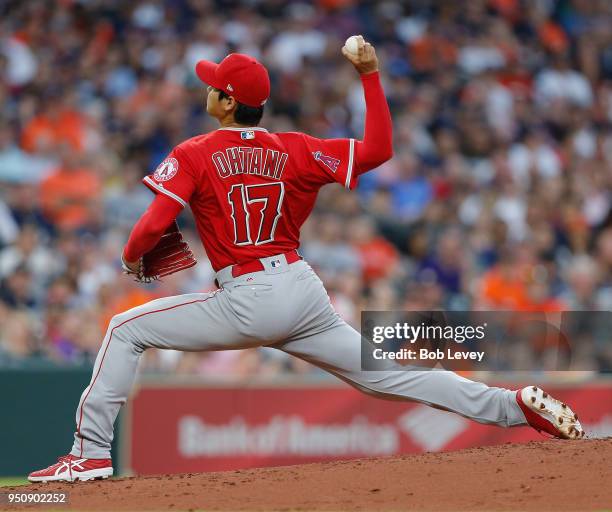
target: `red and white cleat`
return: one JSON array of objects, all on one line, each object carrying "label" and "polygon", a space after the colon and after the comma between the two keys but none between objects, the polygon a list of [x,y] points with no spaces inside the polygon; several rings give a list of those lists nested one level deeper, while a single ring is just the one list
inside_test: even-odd
[{"label": "red and white cleat", "polygon": [[568,405],[557,400],[549,395],[541,389],[535,386],[529,386],[517,391],[516,396],[517,403],[521,408],[530,426],[539,431],[543,431],[550,434],[555,437],[565,439],[580,439],[584,437],[585,433],[579,421],[577,416]]},{"label": "red and white cleat", "polygon": [[105,479],[113,475],[112,459],[94,459],[80,458],[69,454],[58,459],[58,462],[44,469],[30,473],[27,478],[31,482],[42,482],[65,481],[71,482],[78,481],[84,481],[98,479]]}]

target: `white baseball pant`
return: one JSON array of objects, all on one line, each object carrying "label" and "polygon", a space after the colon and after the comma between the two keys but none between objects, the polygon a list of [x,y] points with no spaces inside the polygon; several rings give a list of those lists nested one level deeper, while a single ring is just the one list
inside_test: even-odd
[{"label": "white baseball pant", "polygon": [[[525,417],[516,403],[514,392],[472,381],[448,371],[393,371],[393,363],[389,362],[389,371],[361,371],[361,335],[341,319],[334,310],[322,282],[306,262],[300,261],[288,265],[281,255],[262,259],[265,270],[233,278],[229,267],[218,272],[217,279],[222,288],[212,293],[179,295],[155,300],[117,315],[111,320],[96,360],[91,381],[82,394],[76,413],[77,428],[71,453],[76,456],[90,458],[109,458],[114,423],[121,406],[127,399],[132,387],[141,353],[148,348],[200,351],[235,349],[262,346],[270,346],[305,360],[335,375],[363,392],[385,399],[416,401],[456,413],[479,422],[504,426],[526,425]],[[271,262],[281,259],[281,264],[272,266]]]}]

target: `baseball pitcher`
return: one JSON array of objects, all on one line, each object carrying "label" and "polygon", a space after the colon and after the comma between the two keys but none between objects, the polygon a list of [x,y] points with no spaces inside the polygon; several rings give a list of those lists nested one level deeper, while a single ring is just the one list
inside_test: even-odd
[{"label": "baseball pitcher", "polygon": [[184,207],[190,204],[202,242],[215,271],[219,290],[157,299],[113,317],[101,345],[90,382],[81,397],[76,412],[76,428],[72,450],[51,467],[29,474],[29,481],[81,481],[108,477],[114,474],[110,454],[114,420],[130,393],[141,354],[149,348],[201,351],[270,346],[316,365],[364,392],[381,398],[415,401],[459,414],[478,422],[506,427],[528,425],[560,438],[577,439],[585,434],[571,409],[534,386],[512,391],[474,382],[447,371],[395,371],[391,363],[386,371],[361,371],[361,336],[335,313],[321,280],[298,252],[300,228],[312,210],[320,187],[333,182],[354,190],[360,175],[392,158],[392,121],[378,73],[378,60],[373,46],[358,36],[358,52],[341,51],[359,73],[366,102],[364,139],[320,139],[301,133],[271,133],[259,125],[271,87],[267,71],[254,57],[231,53],[219,64],[200,60],[195,73],[207,86],[206,112],[218,121],[219,129],[181,142],[143,183],[155,193],[154,200],[133,229],[121,258],[126,272],[145,282],[194,265],[195,261],[174,220]]}]

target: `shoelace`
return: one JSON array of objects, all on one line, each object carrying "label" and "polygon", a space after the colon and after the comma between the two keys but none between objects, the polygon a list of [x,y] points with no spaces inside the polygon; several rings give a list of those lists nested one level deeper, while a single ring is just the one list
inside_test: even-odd
[{"label": "shoelace", "polygon": [[49,470],[50,469],[59,463],[62,463],[66,461],[67,461],[71,460],[69,459],[70,455],[64,455],[66,456],[62,456],[57,459],[57,462],[45,468],[45,470]]},{"label": "shoelace", "polygon": [[71,480],[72,478],[72,464],[70,463],[72,459],[70,454],[64,456],[62,456],[58,458],[58,462],[61,463],[67,463],[68,470],[70,475]]},{"label": "shoelace", "polygon": [[59,461],[63,463],[67,463],[68,470],[70,477],[71,481],[72,479],[72,466],[71,461],[72,459],[70,453],[69,455],[63,456],[58,459]]}]

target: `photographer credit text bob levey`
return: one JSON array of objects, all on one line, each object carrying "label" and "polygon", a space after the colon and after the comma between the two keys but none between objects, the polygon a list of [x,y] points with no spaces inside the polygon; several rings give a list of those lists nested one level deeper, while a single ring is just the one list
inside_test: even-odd
[{"label": "photographer credit text bob levey", "polygon": [[[439,341],[461,344],[467,341],[484,340],[486,324],[474,326],[451,326],[427,325],[423,323],[418,325],[396,322],[395,325],[375,326],[372,330],[372,343],[380,344],[386,341],[395,341],[403,344],[407,342],[413,344],[420,340]],[[416,361],[423,360],[475,360],[481,362],[485,356],[485,350],[464,352],[448,347],[444,349],[436,348],[400,348],[396,350],[387,350],[377,346],[372,352],[372,358],[379,360],[383,359]]]}]

